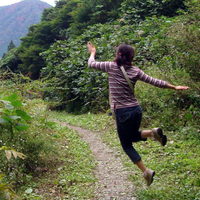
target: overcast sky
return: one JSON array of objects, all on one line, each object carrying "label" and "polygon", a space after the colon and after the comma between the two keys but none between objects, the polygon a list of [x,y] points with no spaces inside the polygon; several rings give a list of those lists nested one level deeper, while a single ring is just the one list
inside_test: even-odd
[{"label": "overcast sky", "polygon": [[[22,1],[23,0],[0,0],[0,6],[4,6],[9,5]],[[55,6],[55,0],[40,0],[46,2],[53,6]]]}]

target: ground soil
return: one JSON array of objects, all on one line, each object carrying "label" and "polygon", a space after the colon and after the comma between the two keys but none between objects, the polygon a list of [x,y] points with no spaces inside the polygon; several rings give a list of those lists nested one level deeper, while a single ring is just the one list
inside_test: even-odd
[{"label": "ground soil", "polygon": [[69,128],[77,131],[82,139],[89,144],[93,155],[97,163],[97,166],[95,172],[98,181],[95,186],[96,189],[95,194],[96,195],[95,199],[102,200],[136,200],[134,193],[134,187],[132,182],[128,180],[128,177],[131,172],[127,171],[123,165],[119,157],[117,157],[115,153],[109,146],[102,142],[101,138],[96,134],[92,132],[79,127],[72,126],[65,123],[60,124]]}]

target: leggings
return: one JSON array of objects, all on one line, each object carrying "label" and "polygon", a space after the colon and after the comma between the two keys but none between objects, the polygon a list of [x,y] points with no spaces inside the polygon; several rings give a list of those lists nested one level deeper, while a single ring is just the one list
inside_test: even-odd
[{"label": "leggings", "polygon": [[140,106],[137,106],[133,107],[126,107],[128,108],[115,109],[115,113],[117,128],[118,135],[123,149],[132,161],[134,163],[141,159],[140,155],[138,153],[134,148],[132,144],[134,142],[145,141],[148,139],[143,139],[141,136],[141,131],[139,131],[140,126],[142,118],[142,110]]}]

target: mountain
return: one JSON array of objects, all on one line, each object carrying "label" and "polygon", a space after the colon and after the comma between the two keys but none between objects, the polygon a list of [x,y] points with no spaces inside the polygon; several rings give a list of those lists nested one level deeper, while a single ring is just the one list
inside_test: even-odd
[{"label": "mountain", "polygon": [[19,37],[24,37],[28,32],[28,27],[30,27],[30,25],[36,24],[40,22],[42,13],[46,7],[47,8],[52,7],[49,4],[39,0],[25,0],[11,5],[5,6],[1,6],[0,9],[0,57],[2,57],[3,53],[7,53],[7,48],[11,40],[12,40],[15,45],[19,47],[20,41]]}]

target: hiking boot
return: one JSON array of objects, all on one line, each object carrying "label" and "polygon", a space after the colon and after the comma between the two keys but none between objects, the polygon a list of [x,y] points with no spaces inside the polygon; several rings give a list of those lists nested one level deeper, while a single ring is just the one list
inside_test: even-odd
[{"label": "hiking boot", "polygon": [[147,183],[147,186],[150,186],[153,181],[153,176],[154,178],[155,172],[153,170],[149,169],[148,169],[144,172],[143,176],[145,179]]},{"label": "hiking boot", "polygon": [[161,128],[153,128],[152,130],[153,136],[155,139],[156,140],[161,143],[162,146],[165,146],[167,142],[167,138],[166,135],[164,135]]}]

